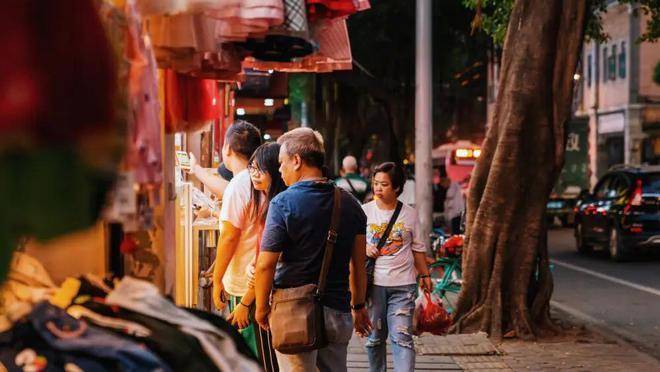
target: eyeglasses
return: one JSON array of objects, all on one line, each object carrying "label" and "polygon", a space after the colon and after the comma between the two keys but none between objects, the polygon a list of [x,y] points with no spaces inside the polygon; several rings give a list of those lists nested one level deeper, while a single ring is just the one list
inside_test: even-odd
[{"label": "eyeglasses", "polygon": [[262,171],[257,167],[253,164],[249,164],[247,168],[250,174],[256,176],[263,174],[263,171]]}]

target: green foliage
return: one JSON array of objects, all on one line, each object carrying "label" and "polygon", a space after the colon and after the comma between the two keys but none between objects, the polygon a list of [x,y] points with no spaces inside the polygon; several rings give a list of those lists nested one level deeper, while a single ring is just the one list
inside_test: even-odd
[{"label": "green foliage", "polygon": [[464,5],[468,8],[477,11],[473,25],[473,29],[482,28],[485,33],[492,37],[495,43],[499,45],[503,44],[510,15],[514,4],[514,0],[463,0]]},{"label": "green foliage", "polygon": [[[481,28],[485,33],[491,37],[496,44],[502,45],[505,37],[510,15],[514,4],[514,0],[462,0],[464,5],[468,8],[476,11],[475,21],[473,23],[474,28]],[[636,6],[635,11],[640,12],[645,15],[650,15],[647,25],[646,32],[640,36],[639,41],[644,41],[655,42],[660,36],[660,0],[621,0],[618,2],[630,4]],[[600,42],[606,41],[609,37],[604,31],[602,25],[601,14],[607,11],[607,0],[594,0],[589,3],[589,16],[586,22],[586,38]]]},{"label": "green foliage", "polygon": [[660,85],[660,62],[658,62],[655,67],[654,70],[653,76],[653,80],[656,84]]}]

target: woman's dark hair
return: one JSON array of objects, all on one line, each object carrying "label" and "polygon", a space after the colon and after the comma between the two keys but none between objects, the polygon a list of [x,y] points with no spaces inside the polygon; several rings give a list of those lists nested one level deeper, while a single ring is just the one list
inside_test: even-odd
[{"label": "woman's dark hair", "polygon": [[261,210],[260,209],[263,192],[255,189],[251,182],[251,195],[253,203],[253,216],[258,216],[263,222],[265,219],[269,202],[278,194],[286,189],[286,186],[279,171],[280,164],[278,159],[280,148],[279,143],[266,143],[257,148],[249,160],[249,166],[259,169],[261,172],[269,174],[271,178],[271,183],[266,195],[266,202]]},{"label": "woman's dark hair", "polygon": [[378,173],[386,173],[390,178],[391,183],[393,188],[396,192],[396,196],[400,196],[403,191],[403,187],[406,179],[405,174],[405,170],[401,166],[396,164],[392,162],[386,162],[379,165],[374,169],[373,173],[374,177]]}]

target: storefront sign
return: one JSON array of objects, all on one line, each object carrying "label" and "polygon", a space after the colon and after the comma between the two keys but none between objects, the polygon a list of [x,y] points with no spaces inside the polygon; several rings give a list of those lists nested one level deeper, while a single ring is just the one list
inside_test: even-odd
[{"label": "storefront sign", "polygon": [[625,118],[623,113],[616,113],[612,114],[603,115],[598,117],[598,134],[620,133],[624,131],[624,126]]}]

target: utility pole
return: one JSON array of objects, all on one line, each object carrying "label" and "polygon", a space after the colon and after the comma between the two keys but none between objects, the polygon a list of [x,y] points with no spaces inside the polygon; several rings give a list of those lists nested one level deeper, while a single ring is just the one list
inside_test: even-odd
[{"label": "utility pole", "polygon": [[431,155],[432,147],[432,31],[432,0],[416,0],[416,78],[415,127],[415,203],[420,220],[423,235],[427,241],[432,228],[433,199],[432,194],[432,159]]}]

